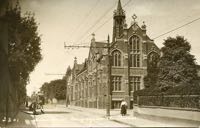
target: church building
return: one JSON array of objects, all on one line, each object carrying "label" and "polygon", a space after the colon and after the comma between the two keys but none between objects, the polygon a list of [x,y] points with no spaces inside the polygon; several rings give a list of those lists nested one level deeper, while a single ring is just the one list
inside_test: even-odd
[{"label": "church building", "polygon": [[111,85],[110,89],[111,93],[111,108],[119,108],[123,98],[128,104],[129,108],[132,108],[133,104],[133,92],[144,88],[144,76],[147,75],[147,69],[148,61],[152,60],[155,55],[158,56],[160,55],[160,50],[155,44],[153,40],[146,34],[146,26],[144,23],[140,26],[136,21],[137,16],[135,15],[132,16],[133,20],[129,28],[126,22],[126,16],[121,4],[120,0],[118,2],[117,8],[114,12],[113,17],[113,35],[110,44],[111,45],[110,52],[111,61],[108,60],[108,54],[107,50],[108,42],[100,42],[95,40],[95,36],[94,33],[90,46],[89,55],[82,64],[78,64],[77,58],[75,58],[73,67],[69,78],[67,84],[67,98],[71,105],[93,108],[106,108],[108,87],[108,63],[111,62]]}]

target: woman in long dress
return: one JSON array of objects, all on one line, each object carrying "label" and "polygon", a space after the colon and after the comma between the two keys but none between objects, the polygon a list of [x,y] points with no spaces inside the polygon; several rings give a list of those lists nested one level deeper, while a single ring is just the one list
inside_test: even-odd
[{"label": "woman in long dress", "polygon": [[125,116],[127,112],[126,108],[127,110],[127,104],[125,100],[122,100],[121,105],[121,115],[124,116]]}]

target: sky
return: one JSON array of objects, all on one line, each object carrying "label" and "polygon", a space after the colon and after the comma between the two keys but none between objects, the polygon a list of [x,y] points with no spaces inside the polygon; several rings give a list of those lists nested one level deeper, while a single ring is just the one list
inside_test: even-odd
[{"label": "sky", "polygon": [[[30,76],[30,82],[27,86],[27,94],[31,95],[33,91],[38,91],[44,82],[49,82],[55,79],[61,79],[65,73],[68,66],[73,67],[74,57],[76,56],[78,60],[78,63],[82,63],[88,56],[89,49],[64,49],[64,42],[68,45],[73,45],[78,44],[85,45],[89,45],[92,37],[91,34],[95,32],[95,39],[98,41],[106,41],[108,33],[112,37],[112,27],[113,19],[112,21],[113,11],[116,9],[118,0],[21,0],[21,5],[22,13],[29,11],[35,13],[35,18],[38,24],[38,31],[42,38],[41,46],[43,59],[38,64]],[[154,39],[155,44],[160,48],[162,47],[165,39],[170,36],[174,37],[178,35],[184,36],[191,44],[191,54],[195,55],[197,64],[200,64],[200,38],[199,34],[200,30],[200,19],[182,28],[155,39],[154,38],[162,34],[189,22],[200,17],[200,0],[121,0],[122,5],[126,13],[126,23],[130,26],[132,20],[131,16],[136,13],[137,17],[136,22],[141,26],[144,20],[147,27],[147,35],[152,39]],[[56,74],[54,75],[47,75],[49,74]]]}]

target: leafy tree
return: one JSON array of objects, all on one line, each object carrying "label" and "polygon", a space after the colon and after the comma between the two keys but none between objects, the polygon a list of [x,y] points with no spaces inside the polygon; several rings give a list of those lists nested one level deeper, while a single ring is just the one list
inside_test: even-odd
[{"label": "leafy tree", "polygon": [[18,2],[14,8],[8,8],[4,17],[8,22],[8,37],[9,41],[8,48],[8,60],[12,83],[13,83],[17,91],[18,97],[18,98],[22,103],[22,101],[26,96],[26,90],[25,86],[29,81],[29,76],[30,74],[34,69],[38,62],[42,59],[40,46],[41,40],[39,35],[37,31],[38,27],[38,25],[35,20],[34,15],[30,13],[26,13],[23,17],[21,14],[21,10],[19,4]]},{"label": "leafy tree", "polygon": [[168,37],[166,41],[165,39],[164,46],[161,50],[163,55],[162,56],[159,63],[159,68],[158,83],[162,90],[164,91],[171,87],[179,86],[188,85],[194,84],[194,80],[195,82],[198,78],[195,60],[194,56],[190,54],[190,51],[191,47],[188,41],[181,36],[177,36],[176,38]]},{"label": "leafy tree", "polygon": [[64,79],[57,79],[59,80],[54,80],[48,83],[44,83],[41,88],[41,91],[43,91],[46,98],[47,97],[49,99],[55,98],[59,100],[60,99],[65,99],[66,97],[66,80]]}]

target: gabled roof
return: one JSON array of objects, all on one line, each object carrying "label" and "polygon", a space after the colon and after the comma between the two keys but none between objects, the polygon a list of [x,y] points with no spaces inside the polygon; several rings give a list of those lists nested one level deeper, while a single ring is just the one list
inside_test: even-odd
[{"label": "gabled roof", "polygon": [[[130,32],[131,36],[133,32],[136,31],[136,33],[144,37],[143,38],[143,39],[151,41],[153,41],[147,34],[143,35],[144,31],[146,31],[146,27],[144,30],[143,28],[139,26],[137,22],[133,23],[130,25],[131,26],[125,29],[128,31],[128,35]],[[122,34],[121,38],[123,38],[124,35]]]},{"label": "gabled roof", "polygon": [[106,45],[107,47],[107,43],[103,42],[95,42],[97,41],[91,43],[89,53],[88,58],[90,58],[90,55],[93,54],[100,53],[98,54],[102,55],[103,51],[105,48]]},{"label": "gabled roof", "polygon": [[77,75],[81,73],[86,70],[88,66],[87,65],[87,59],[85,59],[85,61],[80,65],[82,66],[78,73],[77,74]]},{"label": "gabled roof", "polygon": [[80,70],[79,71],[84,67],[84,63],[80,64],[77,64],[77,66],[76,70]]}]

